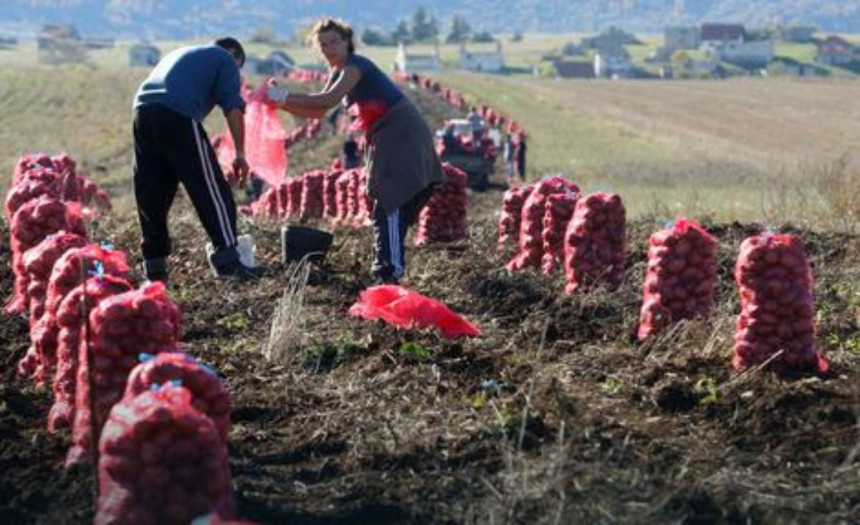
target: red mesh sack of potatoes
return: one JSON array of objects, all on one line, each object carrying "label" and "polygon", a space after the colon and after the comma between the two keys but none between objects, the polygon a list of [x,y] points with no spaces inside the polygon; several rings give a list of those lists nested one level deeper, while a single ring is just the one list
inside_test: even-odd
[{"label": "red mesh sack of potatoes", "polygon": [[595,193],[583,196],[579,199],[565,235],[565,270],[567,279],[566,292],[573,293],[578,290],[603,285],[612,291],[621,285],[624,275],[624,268],[626,257],[626,239],[625,209],[621,199],[617,194]]},{"label": "red mesh sack of potatoes", "polygon": [[565,193],[571,187],[571,183],[559,176],[553,176],[542,180],[536,184],[533,190],[523,204],[519,237],[518,252],[506,266],[507,271],[520,271],[530,267],[539,267],[541,263],[543,254],[543,219],[545,211],[547,197],[552,194]]},{"label": "red mesh sack of potatoes", "polygon": [[124,252],[112,250],[99,245],[91,244],[80,248],[72,248],[63,253],[54,265],[48,283],[45,304],[45,311],[35,328],[31,327],[31,346],[24,358],[18,364],[19,375],[32,376],[38,384],[51,377],[54,369],[59,328],[56,321],[56,314],[60,304],[64,297],[91,275],[112,275],[127,278],[129,271]]},{"label": "red mesh sack of potatoes", "polygon": [[128,379],[124,396],[126,400],[137,396],[149,390],[155,385],[178,381],[192,393],[192,406],[212,419],[222,440],[226,443],[230,428],[230,418],[232,407],[232,400],[223,383],[212,369],[196,361],[193,357],[181,352],[174,353],[162,353],[156,356],[145,355],[140,357],[142,362],[133,369]]},{"label": "red mesh sack of potatoes", "polygon": [[269,187],[262,193],[258,199],[251,204],[252,215],[257,218],[265,220],[277,220],[280,214],[279,210],[278,193],[278,188]]},{"label": "red mesh sack of potatoes", "polygon": [[[111,408],[123,395],[129,373],[137,364],[137,359],[140,353],[155,355],[164,351],[173,351],[179,340],[181,327],[179,307],[166,295],[163,283],[157,282],[147,284],[136,290],[106,298],[90,313],[91,345],[81,345],[78,360],[73,431],[73,445],[67,456],[66,465],[88,460],[92,424],[98,436]],[[89,373],[88,352],[92,353],[92,374]],[[92,405],[94,413],[89,412]]]},{"label": "red mesh sack of potatoes", "polygon": [[168,384],[130,398],[125,398],[111,410],[99,442],[99,492],[94,523],[98,525],[120,524],[127,525],[185,525],[200,517],[213,513],[230,518],[234,510],[227,449],[211,419],[194,407],[192,394],[186,387]]},{"label": "red mesh sack of potatoes", "polygon": [[283,207],[284,217],[287,218],[300,213],[301,205],[301,199],[304,183],[303,177],[301,176],[289,178],[287,184],[288,186],[286,196],[288,200],[286,206]]},{"label": "red mesh sack of potatoes", "polygon": [[76,203],[66,203],[46,194],[25,203],[15,212],[11,224],[11,247],[13,262],[13,272],[15,276],[14,296],[5,309],[8,314],[21,314],[28,311],[27,288],[29,283],[23,261],[23,253],[39,244],[46,236],[62,230],[86,236],[86,227],[81,215],[80,205]]},{"label": "red mesh sack of potatoes", "polygon": [[420,211],[414,239],[415,246],[419,247],[438,242],[454,242],[468,239],[469,235],[468,229],[467,206],[468,202],[467,187],[467,173],[447,163],[443,163],[444,178],[442,184],[434,192]]},{"label": "red mesh sack of potatoes", "polygon": [[360,169],[361,175],[359,209],[359,214],[360,220],[358,223],[358,227],[362,227],[371,225],[374,206],[374,201],[369,195],[367,187],[367,173],[364,169]]},{"label": "red mesh sack of potatoes", "polygon": [[300,209],[299,214],[302,220],[322,217],[323,213],[323,180],[326,172],[319,170],[315,170],[304,174],[303,179],[302,192],[300,198]]},{"label": "red mesh sack of potatoes", "polygon": [[356,200],[357,207],[352,222],[352,227],[357,228],[361,228],[372,224],[373,201],[369,196],[367,192],[367,177],[364,169],[357,169],[356,172],[358,173],[357,184],[354,195]]},{"label": "red mesh sack of potatoes", "polygon": [[101,211],[109,211],[111,208],[110,200],[106,192],[100,189],[98,185],[94,182],[81,175],[77,174],[73,171],[66,171],[57,179],[57,186],[62,200],[79,202],[85,206],[91,216],[97,217]]},{"label": "red mesh sack of potatoes", "polygon": [[714,301],[714,293],[717,273],[716,258],[717,240],[695,221],[681,218],[671,226],[654,234],[649,238],[648,261],[644,283],[643,302],[638,330],[638,339],[644,340],[658,333],[662,328],[681,319],[704,318],[710,315]]},{"label": "red mesh sack of potatoes", "polygon": [[54,402],[48,415],[48,431],[55,432],[63,428],[69,428],[73,419],[80,343],[86,332],[84,324],[84,312],[89,312],[96,308],[101,301],[112,296],[131,291],[133,287],[126,278],[109,275],[90,278],[67,294],[60,304],[56,314],[56,324],[59,331],[57,339],[56,368],[53,378]]},{"label": "red mesh sack of potatoes", "polygon": [[38,172],[27,172],[34,173],[33,178],[25,177],[9,189],[5,200],[4,209],[6,219],[9,224],[16,211],[25,203],[42,195],[47,195],[59,199],[60,195],[56,183],[57,174],[53,170],[41,168]]},{"label": "red mesh sack of potatoes", "polygon": [[29,283],[27,295],[30,306],[30,324],[31,328],[37,324],[44,314],[48,284],[55,263],[68,250],[85,246],[89,242],[86,238],[75,233],[61,231],[50,235],[37,245],[24,253],[23,262]]},{"label": "red mesh sack of potatoes", "polygon": [[12,179],[12,186],[16,185],[23,179],[28,176],[29,172],[45,168],[56,174],[58,174],[49,155],[42,152],[32,152],[23,155],[19,158],[14,169]]},{"label": "red mesh sack of potatoes", "polygon": [[541,263],[541,270],[543,274],[550,275],[559,265],[563,265],[564,247],[564,238],[568,223],[569,223],[580,195],[577,187],[573,185],[564,193],[549,195],[546,199],[542,233],[543,251]]},{"label": "red mesh sack of potatoes", "polygon": [[336,217],[334,221],[336,225],[345,225],[349,220],[349,186],[353,170],[348,170],[341,173],[337,179],[335,184],[336,190]]},{"label": "red mesh sack of potatoes", "polygon": [[289,208],[289,186],[286,181],[271,189],[277,195],[275,200],[276,204],[277,217],[283,218],[288,216]]},{"label": "red mesh sack of potatoes", "polygon": [[737,319],[733,363],[736,370],[741,370],[770,361],[769,368],[781,372],[799,371],[815,369],[823,373],[830,367],[816,349],[812,270],[801,239],[797,236],[764,234],[746,239],[741,245],[735,268],[735,279],[739,289],[741,312]]},{"label": "red mesh sack of potatoes", "polygon": [[348,187],[347,216],[349,220],[348,226],[356,227],[361,219],[360,215],[361,201],[363,197],[363,191],[362,180],[363,170],[355,169],[349,172],[350,174]]},{"label": "red mesh sack of potatoes", "polygon": [[510,240],[517,242],[519,238],[521,222],[522,209],[526,200],[534,188],[533,184],[528,186],[518,187],[507,189],[503,196],[501,214],[498,225],[498,249],[503,250]]},{"label": "red mesh sack of potatoes", "polygon": [[331,169],[325,173],[323,180],[323,216],[326,218],[333,218],[337,217],[337,180],[343,172],[339,169]]}]

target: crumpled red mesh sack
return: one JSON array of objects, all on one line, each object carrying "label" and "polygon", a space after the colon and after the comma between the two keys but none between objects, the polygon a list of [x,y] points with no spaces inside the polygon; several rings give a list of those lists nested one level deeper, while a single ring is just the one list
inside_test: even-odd
[{"label": "crumpled red mesh sack", "polygon": [[534,189],[534,185],[528,185],[519,187],[511,188],[505,191],[503,198],[502,205],[501,214],[498,225],[498,237],[497,242],[499,250],[503,250],[510,240],[517,242],[519,238],[521,222],[522,207],[528,197]]},{"label": "crumpled red mesh sack", "polygon": [[226,444],[230,428],[230,417],[232,409],[232,400],[224,384],[212,369],[200,363],[187,354],[180,352],[162,353],[156,356],[141,355],[142,362],[134,368],[129,376],[124,395],[126,400],[137,396],[149,390],[154,386],[177,381],[192,393],[192,406],[212,419],[222,440]]},{"label": "crumpled red mesh sack", "polygon": [[578,187],[560,176],[552,176],[538,182],[524,203],[522,209],[519,237],[519,251],[511,261],[506,265],[506,269],[511,272],[520,271],[532,267],[539,268],[543,255],[543,220],[548,195],[564,193],[568,191],[578,191]]},{"label": "crumpled red mesh sack", "polygon": [[35,246],[47,236],[62,230],[86,236],[86,227],[81,215],[80,203],[66,203],[48,195],[42,195],[37,198],[24,203],[14,214],[11,224],[11,247],[13,262],[13,272],[15,276],[14,295],[5,308],[8,314],[22,314],[28,311],[29,303],[27,296],[28,278],[23,262],[23,254]]},{"label": "crumpled red mesh sack", "polygon": [[[287,145],[288,135],[276,108],[264,102],[266,83],[262,85],[245,97],[247,101],[244,120],[245,126],[245,153],[251,172],[273,187],[283,182],[288,168],[288,160]],[[232,163],[235,157],[235,146],[230,131],[226,130],[214,136],[212,142],[219,164],[229,183],[234,186],[237,181],[233,173]]]},{"label": "crumpled red mesh sack", "polygon": [[[103,299],[90,315],[90,346],[82,344],[79,349],[73,429],[73,445],[66,457],[66,465],[90,460],[91,418],[94,418],[94,427],[99,434],[111,408],[123,395],[129,373],[137,365],[139,353],[156,354],[175,351],[180,338],[181,318],[178,306],[167,296],[162,282],[148,283],[139,289]],[[92,384],[89,383],[88,351],[92,353]],[[91,395],[95,414],[90,413]]]},{"label": "crumpled red mesh sack", "polygon": [[440,301],[424,296],[401,286],[393,285],[382,285],[368,288],[360,293],[359,300],[348,309],[350,315],[368,320],[381,319],[397,327],[405,329],[414,329],[437,328],[444,339],[453,339],[463,336],[482,336],[480,329],[452,311]]},{"label": "crumpled red mesh sack", "polygon": [[469,239],[467,208],[468,201],[467,188],[467,174],[463,171],[448,163],[443,163],[444,180],[440,187],[436,189],[420,211],[414,239],[415,246],[420,247],[434,243],[455,242]]},{"label": "crumpled red mesh sack", "polygon": [[824,374],[830,366],[816,348],[816,333],[812,270],[802,241],[797,235],[773,235],[768,233],[747,238],[741,245],[735,268],[735,279],[739,289],[741,312],[737,319],[733,363],[735,370],[742,370],[770,361],[769,368],[779,372],[796,372],[816,370]]},{"label": "crumpled red mesh sack", "polygon": [[573,293],[582,288],[589,288],[603,285],[610,290],[616,290],[623,281],[625,269],[627,239],[626,232],[626,211],[619,195],[604,193],[593,193],[579,199],[565,235],[565,251],[566,293]]},{"label": "crumpled red mesh sack", "polygon": [[[92,244],[79,248],[72,248],[63,253],[54,265],[48,282],[44,314],[35,327],[31,327],[31,346],[24,358],[18,364],[18,373],[24,376],[32,376],[37,383],[50,379],[53,375],[59,329],[56,319],[56,314],[64,297],[91,275],[113,275],[127,279],[130,270],[126,262],[125,253],[121,251],[111,250],[97,244]],[[83,267],[84,275],[80,275]]]},{"label": "crumpled red mesh sack", "polygon": [[272,186],[276,186],[283,181],[288,168],[288,157],[284,142],[287,135],[277,108],[264,102],[267,86],[264,82],[249,96],[245,111],[245,145],[246,157],[253,172]]},{"label": "crumpled red mesh sack", "polygon": [[559,265],[563,265],[564,249],[564,236],[569,222],[572,217],[576,204],[580,196],[578,188],[575,184],[571,184],[564,193],[549,195],[546,200],[543,221],[543,227],[541,235],[543,244],[543,252],[541,262],[541,270],[543,274],[550,275]]},{"label": "crumpled red mesh sack", "polygon": [[212,420],[194,407],[192,394],[186,387],[167,384],[130,398],[125,398],[112,408],[99,442],[99,492],[94,523],[98,525],[118,524],[129,525],[190,524],[194,519],[213,513],[227,517],[234,516],[234,507],[227,449]]},{"label": "crumpled red mesh sack", "polygon": [[85,332],[82,312],[94,310],[102,300],[108,297],[131,291],[133,287],[126,278],[109,275],[90,278],[67,294],[61,303],[56,314],[56,322],[59,332],[57,340],[56,369],[53,379],[54,402],[48,415],[48,430],[53,433],[63,428],[70,428],[74,415],[74,408],[79,347]]},{"label": "crumpled red mesh sack", "polygon": [[679,218],[672,226],[654,234],[649,238],[648,262],[644,284],[643,304],[641,309],[638,339],[644,340],[656,334],[665,327],[682,319],[703,318],[709,317],[714,301],[714,293],[717,274],[716,258],[717,240],[700,226],[697,221]]},{"label": "crumpled red mesh sack", "polygon": [[355,103],[349,106],[347,113],[351,116],[355,117],[350,127],[350,131],[359,131],[367,133],[378,119],[385,115],[388,109],[387,103],[382,100],[375,99]]}]

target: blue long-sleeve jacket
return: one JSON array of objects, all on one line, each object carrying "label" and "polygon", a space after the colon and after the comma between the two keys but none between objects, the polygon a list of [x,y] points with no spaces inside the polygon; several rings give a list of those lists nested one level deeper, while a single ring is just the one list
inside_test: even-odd
[{"label": "blue long-sleeve jacket", "polygon": [[152,104],[161,105],[201,123],[217,104],[226,114],[235,108],[244,109],[245,103],[240,94],[240,74],[235,60],[228,51],[216,45],[207,45],[183,47],[170,52],[159,62],[139,88],[134,100],[133,109]]}]

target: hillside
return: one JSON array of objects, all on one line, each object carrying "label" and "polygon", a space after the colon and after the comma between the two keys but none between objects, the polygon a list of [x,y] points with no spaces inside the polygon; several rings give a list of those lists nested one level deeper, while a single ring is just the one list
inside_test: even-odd
[{"label": "hillside", "polygon": [[860,32],[860,0],[845,0],[838,2],[814,2],[802,0],[546,0],[539,2],[520,0],[442,0],[431,3],[421,0],[406,0],[399,2],[376,0],[357,3],[345,0],[279,2],[275,0],[259,0],[247,7],[248,2],[205,2],[198,0],[74,0],[7,0],[0,5],[0,31],[31,32],[42,23],[74,22],[85,34],[180,39],[226,33],[245,35],[261,27],[271,27],[282,36],[290,36],[294,29],[325,13],[346,18],[360,28],[374,26],[393,28],[398,21],[409,17],[418,6],[425,5],[432,15],[443,22],[443,32],[454,14],[464,16],[475,29],[509,33],[515,30],[537,32],[593,31],[612,25],[639,32],[659,32],[667,24],[699,24],[706,21],[740,21],[750,26],[800,22],[817,25],[822,31]]}]

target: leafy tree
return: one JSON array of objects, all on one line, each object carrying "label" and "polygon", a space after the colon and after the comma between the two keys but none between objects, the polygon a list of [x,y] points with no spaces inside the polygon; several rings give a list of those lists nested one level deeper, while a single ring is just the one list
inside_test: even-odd
[{"label": "leafy tree", "polygon": [[521,31],[517,30],[518,31],[515,31],[511,38],[512,43],[513,42],[519,42],[523,40],[523,35]]},{"label": "leafy tree", "polygon": [[475,42],[482,43],[495,42],[495,39],[492,34],[487,31],[483,31],[474,35],[472,40]]},{"label": "leafy tree", "polygon": [[396,44],[401,43],[407,43],[412,41],[412,35],[406,22],[407,21],[401,21],[398,25],[396,29],[392,32],[390,38],[391,42]]},{"label": "leafy tree", "polygon": [[446,39],[446,43],[460,43],[468,40],[471,33],[471,28],[464,18],[457,15],[454,15],[452,22],[451,29]]},{"label": "leafy tree", "polygon": [[382,32],[371,28],[367,28],[363,30],[360,38],[361,42],[370,46],[386,46],[391,45],[391,40],[385,36]]},{"label": "leafy tree", "polygon": [[421,5],[412,16],[411,25],[412,39],[415,41],[424,41],[435,40],[438,35],[438,27],[435,18],[428,15],[425,8]]}]

